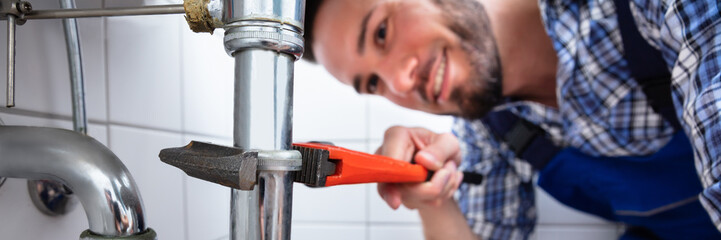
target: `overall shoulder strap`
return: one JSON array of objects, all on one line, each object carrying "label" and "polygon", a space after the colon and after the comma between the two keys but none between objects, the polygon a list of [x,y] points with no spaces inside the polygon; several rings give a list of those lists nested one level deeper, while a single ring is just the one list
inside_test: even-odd
[{"label": "overall shoulder strap", "polygon": [[542,170],[546,165],[561,149],[557,146],[546,136],[546,132],[538,126],[514,114],[508,110],[501,111],[494,111],[487,114],[482,120],[487,126],[496,139],[506,143],[515,154],[518,157],[528,162],[536,170]]},{"label": "overall shoulder strap", "polygon": [[613,0],[616,6],[618,25],[622,39],[624,51],[624,57],[627,61],[632,75],[642,87],[643,91],[647,98],[651,107],[665,119],[671,123],[675,129],[680,129],[680,125],[676,115],[671,95],[671,75],[666,64],[663,59],[660,51],[654,48],[641,36],[631,12],[629,0]]}]

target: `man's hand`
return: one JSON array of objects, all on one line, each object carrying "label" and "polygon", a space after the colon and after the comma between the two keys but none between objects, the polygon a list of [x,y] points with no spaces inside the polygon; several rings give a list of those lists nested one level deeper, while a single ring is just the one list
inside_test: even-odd
[{"label": "man's hand", "polygon": [[445,201],[451,198],[461,181],[463,176],[461,172],[457,171],[457,167],[461,160],[459,144],[457,138],[450,133],[438,134],[422,128],[408,128],[396,126],[386,130],[383,143],[375,153],[406,161],[412,160],[430,170],[436,172],[431,180],[423,183],[406,183],[402,184],[392,183],[378,183],[378,191],[381,196],[391,208],[396,209],[402,204],[411,209],[419,209],[431,206],[438,207]]}]

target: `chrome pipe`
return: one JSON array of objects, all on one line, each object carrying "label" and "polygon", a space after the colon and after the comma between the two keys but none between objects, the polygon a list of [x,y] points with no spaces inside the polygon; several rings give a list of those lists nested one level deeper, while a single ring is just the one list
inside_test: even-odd
[{"label": "chrome pipe", "polygon": [[[65,36],[70,76],[73,119],[73,127],[75,131],[83,134],[87,134],[87,123],[85,103],[85,94],[82,59],[79,34],[76,19],[71,18],[67,19],[63,19],[63,24]],[[60,6],[64,9],[75,9],[75,0],[60,0]]]},{"label": "chrome pipe", "polygon": [[15,90],[15,56],[16,22],[16,16],[9,14],[7,16],[7,90],[7,99],[6,104],[7,108],[15,106],[15,98],[14,94]]},{"label": "chrome pipe", "polygon": [[186,13],[182,4],[174,4],[172,5],[146,6],[141,7],[123,8],[90,9],[73,9],[51,10],[34,10],[29,13],[25,14],[23,19],[44,19],[67,18],[83,18],[92,17],[115,16],[147,15],[168,14],[177,14]]},{"label": "chrome pipe", "polygon": [[96,235],[125,237],[144,233],[146,226],[143,204],[138,188],[128,170],[116,156],[105,146],[91,137],[73,131],[50,128],[10,126],[0,126],[0,176],[38,180],[43,179],[48,179],[60,182],[70,187],[78,198],[85,210],[89,225],[89,231]]},{"label": "chrome pipe", "polygon": [[[293,70],[295,58],[291,55],[260,49],[248,49],[234,53],[235,63],[235,107],[234,114],[235,120],[234,141],[236,146],[244,149],[287,150],[291,149],[292,133],[292,89]],[[292,199],[292,182],[285,171],[265,171],[259,169],[259,184],[253,191],[243,192],[236,190],[232,190],[231,207],[231,239],[257,239],[274,240],[290,238],[290,226]]]},{"label": "chrome pipe", "polygon": [[292,204],[293,176],[291,172],[285,171],[261,171],[259,174],[259,192],[261,215],[261,223],[262,231],[265,236],[263,239],[290,239],[290,232]]},{"label": "chrome pipe", "polygon": [[226,24],[231,23],[235,23],[248,20],[264,20],[286,24],[294,27],[302,32],[304,20],[305,6],[305,0],[257,0],[253,1],[235,0],[223,0],[223,6],[224,8],[222,20]]},{"label": "chrome pipe", "polygon": [[253,190],[247,191],[231,189],[230,228],[230,240],[243,239],[254,240],[261,239],[260,225],[259,200],[258,201],[259,193],[257,185]]},{"label": "chrome pipe", "polygon": [[[235,58],[235,89],[234,140],[235,146],[245,149],[278,150],[290,150],[292,138],[292,102],[294,61],[301,57],[303,50],[303,28],[305,0],[261,0],[255,1],[233,0],[223,0],[222,20],[225,31],[224,41],[226,52]],[[264,169],[259,166],[258,185],[253,191],[244,192],[232,189],[231,198],[231,216],[230,239],[290,240],[290,231],[293,183],[290,177],[290,169]]]}]

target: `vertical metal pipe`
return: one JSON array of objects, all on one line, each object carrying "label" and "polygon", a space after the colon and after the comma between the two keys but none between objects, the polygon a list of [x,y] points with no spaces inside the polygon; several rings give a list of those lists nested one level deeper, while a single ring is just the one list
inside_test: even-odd
[{"label": "vertical metal pipe", "polygon": [[[292,134],[292,91],[293,71],[295,56],[268,50],[256,49],[245,49],[234,53],[235,63],[235,125],[234,136],[235,146],[245,149],[284,150],[289,150],[291,146]],[[232,189],[231,210],[231,239],[261,239],[268,240],[289,239],[292,201],[292,180],[289,173],[284,171],[260,171],[258,185],[255,190],[244,192]]]},{"label": "vertical metal pipe", "polygon": [[16,18],[14,15],[8,14],[7,17],[7,74],[7,98],[6,107],[14,107],[15,103],[14,91],[15,69],[15,50]]},{"label": "vertical metal pipe", "polygon": [[258,196],[259,191],[257,186],[251,191],[244,191],[233,189],[231,189],[230,229],[230,240],[240,240],[244,239],[253,240],[260,239],[259,203]]},{"label": "vertical metal pipe", "polygon": [[292,203],[292,198],[293,182],[291,172],[285,171],[261,171],[259,174],[259,180],[258,184],[259,188],[260,212],[262,232],[264,235],[263,239],[269,240],[272,239],[290,239],[290,234]]},{"label": "vertical metal pipe", "polygon": [[[67,49],[70,76],[73,120],[73,126],[75,131],[85,134],[87,134],[87,122],[85,106],[84,83],[80,42],[77,24],[77,20],[72,18],[67,19],[63,19],[63,24]],[[75,0],[60,0],[61,9],[75,9]]]}]

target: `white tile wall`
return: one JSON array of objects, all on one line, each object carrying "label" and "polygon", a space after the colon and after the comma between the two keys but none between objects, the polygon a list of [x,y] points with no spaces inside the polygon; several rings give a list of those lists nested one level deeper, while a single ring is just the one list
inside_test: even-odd
[{"label": "white tile wall", "polygon": [[218,30],[212,35],[205,33],[199,34],[181,28],[182,40],[181,65],[183,82],[182,89],[182,104],[183,108],[182,121],[184,131],[232,138],[233,132],[233,126],[234,60],[226,54],[223,45],[223,30]]},{"label": "white tile wall", "polygon": [[292,226],[291,235],[291,239],[328,240],[336,240],[340,239],[347,240],[363,240],[368,239],[367,229],[366,229],[365,225],[357,224],[338,224],[334,223],[314,224],[294,223]]},{"label": "white tile wall", "polygon": [[[70,80],[62,24],[61,20],[36,20],[17,27],[16,46],[16,85],[15,89],[16,105],[18,109],[49,113],[67,116],[71,116]],[[87,115],[91,120],[106,120],[104,63],[103,52],[103,31],[101,19],[96,18],[78,19],[82,56],[86,64],[83,69],[85,80]],[[58,1],[46,1],[32,1],[34,9],[59,9]],[[95,8],[100,7],[100,2],[83,0],[77,3],[78,7]],[[6,84],[0,84],[0,95],[4,101],[6,97]],[[6,76],[7,67],[1,67],[0,72],[1,76]],[[6,31],[0,31],[0,39],[7,39]],[[6,66],[7,59],[4,57],[0,59],[1,66]],[[0,55],[5,56],[7,50],[4,46],[0,51]],[[53,37],[37,37],[41,35]]]},{"label": "white tile wall", "polygon": [[447,116],[437,116],[414,110],[407,109],[400,107],[381,97],[373,96],[368,98],[369,102],[369,138],[375,140],[382,140],[385,130],[390,127],[396,125],[411,127],[422,127],[440,133],[451,132],[452,118]]},{"label": "white tile wall", "polygon": [[[232,75],[233,61],[222,49],[222,30],[212,35],[190,33],[181,15],[168,16],[118,17],[79,20],[85,65],[89,128],[90,135],[111,148],[124,162],[135,178],[145,202],[148,225],[157,231],[161,239],[211,240],[228,238],[229,189],[189,177],[181,171],[160,162],[157,155],[161,148],[182,146],[192,139],[227,145],[232,144]],[[296,64],[294,103],[294,141],[318,140],[335,142],[339,146],[372,153],[380,145],[385,128],[393,125],[422,126],[437,132],[450,132],[451,119],[399,108],[383,99],[358,96],[352,88],[338,83],[320,66],[301,61]],[[296,240],[325,239],[375,240],[423,239],[417,212],[402,208],[393,212],[377,195],[375,184],[370,184],[314,189],[295,184],[292,238]],[[0,109],[0,117],[6,124],[58,127],[71,130],[68,73],[61,26],[58,20],[31,21],[18,29],[18,110]],[[59,217],[47,217],[35,210],[28,199],[24,180],[11,179],[0,190],[0,215],[14,218],[0,218],[0,239],[74,239],[88,226],[81,206],[68,215]],[[541,217],[535,239],[611,239],[618,235],[616,227],[600,220],[563,207],[539,191],[538,204]],[[124,7],[181,2],[177,0],[80,0],[78,7]],[[33,3],[36,9],[58,8],[55,0],[41,0]],[[0,84],[0,99],[4,99],[4,84]]]},{"label": "white tile wall", "polygon": [[385,239],[392,240],[396,239],[413,240],[422,240],[423,238],[422,228],[418,225],[398,224],[371,224],[370,229],[370,239]]},{"label": "white tile wall", "polygon": [[[185,207],[187,212],[187,218],[186,218],[188,234],[188,239],[197,240],[205,240],[218,239],[223,237],[227,237],[229,230],[230,191],[227,187],[190,177],[182,173],[186,182],[186,192],[185,196],[187,203]],[[227,146],[232,146],[232,138],[216,138],[200,136],[188,135],[183,139],[183,144],[187,144],[192,140],[206,142]]]},{"label": "white tile wall", "polygon": [[294,139],[302,141],[322,139],[335,140],[362,140],[367,138],[368,119],[367,100],[355,93],[352,87],[346,86],[333,79],[321,66],[303,61],[299,61],[296,65],[294,88],[294,123],[293,128]]},{"label": "white tile wall", "polygon": [[106,19],[107,33],[107,62],[109,98],[108,106],[110,121],[138,126],[147,126],[165,130],[180,131],[182,115],[180,106],[181,92],[180,27],[184,20],[182,16],[176,15],[161,16],[112,17]]}]

